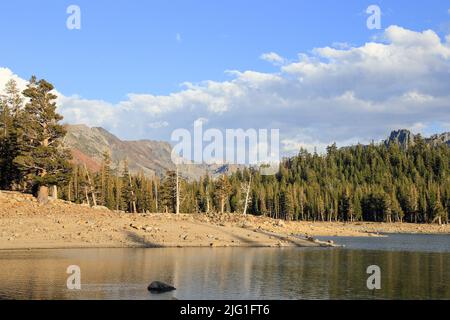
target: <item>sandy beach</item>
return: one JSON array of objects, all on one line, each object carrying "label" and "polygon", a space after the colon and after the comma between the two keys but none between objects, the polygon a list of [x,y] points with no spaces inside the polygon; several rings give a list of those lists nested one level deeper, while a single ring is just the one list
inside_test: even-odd
[{"label": "sandy beach", "polygon": [[366,223],[302,222],[285,222],[264,217],[246,216],[235,214],[213,215],[193,214],[130,214],[112,211],[105,208],[92,208],[59,200],[53,201],[46,205],[39,205],[31,195],[6,192],[0,192],[0,250],[15,249],[78,248],[175,247],[273,247],[296,246],[306,247],[327,246],[327,244],[307,240],[308,237],[327,236],[350,236],[375,237],[382,233],[403,233],[450,234],[450,226],[407,224]]}]

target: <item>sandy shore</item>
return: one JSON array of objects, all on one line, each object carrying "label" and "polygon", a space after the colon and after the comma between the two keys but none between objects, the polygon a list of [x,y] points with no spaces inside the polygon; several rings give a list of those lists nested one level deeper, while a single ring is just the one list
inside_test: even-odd
[{"label": "sandy shore", "polygon": [[245,216],[235,214],[215,215],[131,214],[116,212],[101,208],[95,209],[58,200],[41,207],[31,196],[14,193],[0,192],[0,249],[75,248],[152,247],[241,247],[327,246],[326,244],[314,242],[299,238],[298,234],[305,237],[320,236],[375,236],[379,233],[443,233],[450,234],[450,226],[402,224],[361,223],[344,224],[338,223],[284,222],[263,217]]}]

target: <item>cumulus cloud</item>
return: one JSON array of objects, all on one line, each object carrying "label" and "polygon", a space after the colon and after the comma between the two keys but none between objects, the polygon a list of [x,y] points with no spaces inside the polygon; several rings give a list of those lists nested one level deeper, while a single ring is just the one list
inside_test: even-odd
[{"label": "cumulus cloud", "polygon": [[25,89],[27,82],[27,81],[21,78],[17,75],[13,73],[10,69],[2,67],[0,67],[0,93],[2,93],[4,88],[6,84],[10,79],[15,80],[17,84],[19,89],[21,90]]},{"label": "cumulus cloud", "polygon": [[275,52],[271,52],[269,53],[265,53],[260,56],[261,59],[274,64],[276,65],[280,65],[285,63],[286,61],[285,59],[276,53]]},{"label": "cumulus cloud", "polygon": [[[192,129],[195,120],[205,118],[205,128],[280,129],[283,152],[294,153],[301,147],[322,150],[329,144],[336,142],[340,145],[369,142],[373,139],[383,139],[392,129],[409,128],[419,132],[431,132],[435,128],[449,128],[450,117],[450,36],[443,40],[432,30],[417,32],[397,26],[391,26],[385,30],[382,41],[374,41],[358,46],[332,46],[313,49],[310,54],[300,53],[295,61],[290,62],[275,53],[262,54],[261,58],[279,66],[278,70],[272,74],[253,70],[239,71],[226,71],[230,78],[226,81],[206,81],[199,83],[185,83],[183,89],[178,92],[163,96],[132,93],[125,100],[115,104],[100,100],[88,100],[78,96],[65,97],[61,93],[59,99],[60,111],[69,123],[83,123],[93,126],[102,126],[125,139],[144,138],[170,140],[171,132],[178,128]],[[14,77],[19,80],[9,69],[1,68],[0,73],[0,85],[4,84],[7,78]]]}]

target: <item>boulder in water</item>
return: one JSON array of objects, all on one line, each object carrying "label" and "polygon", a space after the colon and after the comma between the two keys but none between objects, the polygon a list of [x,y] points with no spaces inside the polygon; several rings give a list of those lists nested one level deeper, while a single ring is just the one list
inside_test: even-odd
[{"label": "boulder in water", "polygon": [[176,288],[172,286],[162,282],[158,281],[154,281],[148,286],[148,290],[153,293],[160,293],[169,292],[175,290],[176,290]]}]

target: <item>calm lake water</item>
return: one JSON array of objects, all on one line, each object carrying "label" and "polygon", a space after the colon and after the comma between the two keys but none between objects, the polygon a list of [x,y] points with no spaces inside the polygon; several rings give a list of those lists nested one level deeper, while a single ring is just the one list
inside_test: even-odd
[{"label": "calm lake water", "polygon": [[[221,299],[450,299],[450,236],[418,235],[392,235],[387,238],[321,238],[332,239],[337,243],[345,244],[347,248],[327,249],[305,248],[261,248],[149,249],[109,249],[0,251],[0,298],[5,299]],[[382,289],[374,292],[367,289],[366,283],[367,277],[366,270],[369,265],[377,265],[382,269],[381,280]],[[66,270],[69,265],[80,265],[82,289],[78,291],[68,290],[66,286],[67,277]],[[147,292],[147,285],[154,280],[161,280],[175,285],[177,290],[168,294],[157,295]]]}]

